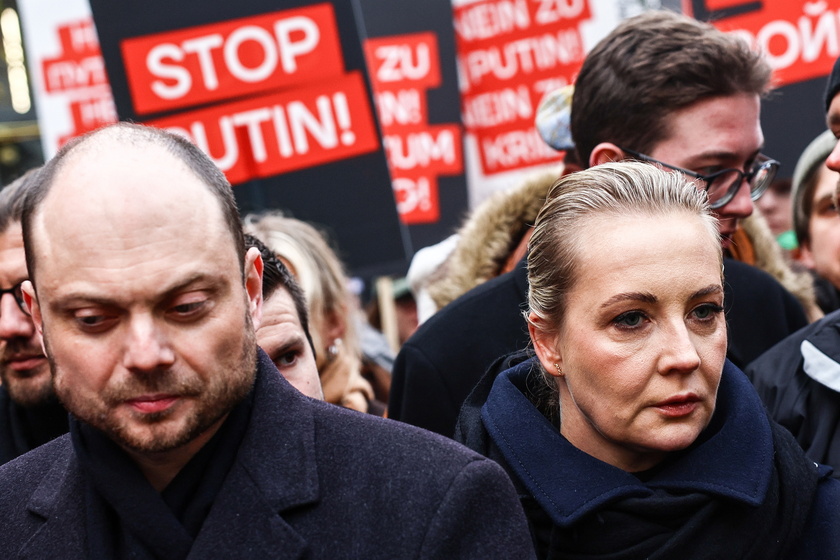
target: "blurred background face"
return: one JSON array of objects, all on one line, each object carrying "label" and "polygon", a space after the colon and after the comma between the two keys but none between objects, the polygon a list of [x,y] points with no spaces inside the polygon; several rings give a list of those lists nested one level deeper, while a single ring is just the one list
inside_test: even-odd
[{"label": "blurred background face", "polygon": [[[37,332],[31,318],[22,311],[11,294],[4,294],[0,299],[0,337],[2,352],[2,358],[0,362],[0,380],[14,401],[23,406],[31,406],[43,403],[52,398],[53,394],[49,365],[42,351],[41,338]],[[9,289],[28,278],[20,223],[12,225],[0,235],[0,288]]]},{"label": "blurred background face", "polygon": [[791,181],[788,179],[780,179],[775,181],[767,191],[754,203],[765,218],[770,229],[775,236],[777,236],[792,229],[792,214]]},{"label": "blurred background face", "polygon": [[834,194],[840,178],[840,174],[823,165],[818,172],[817,182],[812,197],[811,214],[808,228],[810,239],[802,244],[801,251],[801,262],[840,289],[840,218],[834,202]]},{"label": "blurred background face", "polygon": [[269,356],[287,381],[305,395],[318,399],[323,399],[323,393],[313,353],[302,326],[292,298],[284,288],[280,287],[263,303],[261,324],[256,334],[258,344]]},{"label": "blurred background face", "polygon": [[588,256],[579,264],[572,289],[568,292],[565,318],[557,334],[534,340],[543,367],[553,374],[563,371],[556,377],[560,394],[561,432],[574,446],[603,461],[628,471],[646,470],[659,462],[669,452],[688,447],[708,424],[713,413],[726,350],[726,334],[718,241],[698,217],[680,213],[663,217],[638,216],[595,216],[581,232],[581,254]]}]

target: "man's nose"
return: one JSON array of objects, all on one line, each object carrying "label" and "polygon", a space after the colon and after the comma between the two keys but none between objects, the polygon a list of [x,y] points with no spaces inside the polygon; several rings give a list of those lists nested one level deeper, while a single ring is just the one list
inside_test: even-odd
[{"label": "man's nose", "polygon": [[156,323],[154,317],[147,315],[130,318],[124,356],[124,367],[129,370],[136,371],[152,371],[159,368],[171,366],[174,362],[174,353],[163,328]]},{"label": "man's nose", "polygon": [[13,295],[9,293],[0,295],[0,339],[7,340],[14,338],[28,338],[33,336],[35,332],[35,327],[30,317],[21,311]]}]

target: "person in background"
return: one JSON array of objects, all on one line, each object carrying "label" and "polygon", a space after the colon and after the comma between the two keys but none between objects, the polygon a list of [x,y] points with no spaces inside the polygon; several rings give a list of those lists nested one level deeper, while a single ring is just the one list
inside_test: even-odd
[{"label": "person in background", "polygon": [[761,402],[742,372],[726,359],[727,334],[724,313],[723,262],[717,221],[710,212],[707,196],[681,174],[637,161],[602,164],[558,180],[537,219],[528,250],[528,323],[535,354],[516,353],[492,367],[462,408],[456,439],[503,465],[518,488],[539,558],[608,558],[615,560],[647,558],[834,559],[840,547],[840,482],[829,478],[830,469],[810,462],[788,432],[769,420]]},{"label": "person in background", "polygon": [[[773,418],[792,433],[810,459],[834,467],[834,477],[840,477],[840,308],[786,338],[752,362],[745,370]],[[840,155],[837,139],[840,135],[840,59],[838,58],[828,79],[824,102],[828,131],[817,137],[804,151],[794,172],[794,226],[807,259],[818,262],[828,280],[833,277],[832,268],[840,257],[835,239],[838,233],[837,196]]]},{"label": "person in background", "polygon": [[311,225],[278,212],[270,212],[263,214],[245,216],[244,230],[262,240],[288,268],[303,289],[307,302],[317,365],[325,400],[344,407],[381,416],[385,414],[388,387],[379,387],[378,394],[371,382],[381,378],[366,378],[363,374],[361,352],[355,324],[356,309],[348,289],[348,280],[341,262],[322,234]]},{"label": "person in background", "polygon": [[[766,61],[741,40],[696,20],[666,11],[652,11],[623,21],[587,55],[576,81],[571,106],[571,133],[577,159],[584,168],[624,159],[644,159],[666,168],[678,169],[709,194],[721,228],[721,246],[729,250],[740,222],[753,212],[752,200],[759,197],[773,180],[779,163],[761,154],[760,98],[769,90],[771,70]],[[496,277],[463,294],[424,323],[402,348],[395,362],[389,412],[390,417],[452,436],[460,406],[487,368],[500,356],[528,346],[528,329],[521,312],[527,298],[526,260],[520,259],[511,272]],[[766,272],[731,258],[725,258],[728,358],[741,368],[787,335],[808,324],[808,317],[798,300]],[[528,225],[518,221],[515,226],[525,231]]]},{"label": "person in background", "polygon": [[782,249],[789,252],[797,248],[797,239],[793,231],[792,212],[792,180],[785,178],[777,178],[766,191],[755,203],[760,213],[765,219],[772,233]]},{"label": "person in background", "polygon": [[818,304],[826,314],[840,308],[840,245],[840,221],[835,200],[835,191],[840,175],[826,166],[826,161],[837,143],[832,131],[826,130],[812,141],[803,152],[798,161],[794,173],[792,218],[799,249],[796,253],[796,260],[813,272]]},{"label": "person in background", "polygon": [[380,332],[384,332],[384,321],[383,313],[390,313],[393,324],[393,331],[394,344],[396,351],[415,332],[418,326],[418,306],[408,281],[405,277],[392,279],[390,283],[390,301],[383,301],[375,284],[372,296],[365,308],[365,314],[367,318],[367,323]]},{"label": "person in background", "polygon": [[[256,331],[257,343],[266,353],[286,380],[303,394],[316,399],[323,400],[323,393],[315,361],[314,346],[309,330],[308,313],[304,294],[286,267],[261,240],[251,235],[245,234],[245,241],[247,249],[253,247],[259,250],[263,264],[263,278],[262,289],[263,305],[260,326]],[[306,337],[290,337],[286,334],[290,331],[303,333]]]},{"label": "person in background", "polygon": [[38,169],[33,169],[0,191],[0,342],[0,381],[0,464],[7,462],[67,432],[68,428],[68,414],[55,396],[47,359],[42,349],[41,338],[26,309],[22,298],[21,285],[28,277],[21,228],[21,218],[24,196],[37,177]]},{"label": "person in background", "polygon": [[[24,298],[48,351],[56,394],[71,414],[70,432],[0,467],[0,551],[12,558],[307,558],[526,559],[534,556],[526,521],[509,479],[498,465],[454,442],[414,428],[305,397],[285,380],[255,341],[262,310],[262,262],[258,249],[246,249],[239,214],[230,184],[205,153],[183,137],[150,127],[119,122],[70,141],[47,163],[25,199],[22,224],[30,280],[23,284]],[[301,325],[291,322],[285,333],[291,343],[306,345]]]}]

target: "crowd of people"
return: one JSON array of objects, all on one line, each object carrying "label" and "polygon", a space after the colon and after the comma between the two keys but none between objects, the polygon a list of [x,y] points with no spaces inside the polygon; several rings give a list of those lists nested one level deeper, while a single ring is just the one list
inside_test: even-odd
[{"label": "crowd of people", "polygon": [[777,179],[779,163],[763,153],[760,101],[772,88],[768,61],[736,37],[671,11],[650,11],[622,22],[588,53],[574,85],[544,103],[540,126],[549,145],[567,152],[563,173],[534,178],[490,199],[472,212],[456,235],[436,248],[438,265],[412,282],[413,296],[395,359],[364,315],[331,241],[318,227],[276,212],[240,217],[228,181],[205,154],[177,134],[121,122],[71,140],[49,162],[0,190],[0,549],[10,557],[113,558],[352,558],[831,559],[840,556],[840,225],[837,208],[840,172],[840,59],[829,78],[824,101],[828,128],[805,150],[788,185]]}]

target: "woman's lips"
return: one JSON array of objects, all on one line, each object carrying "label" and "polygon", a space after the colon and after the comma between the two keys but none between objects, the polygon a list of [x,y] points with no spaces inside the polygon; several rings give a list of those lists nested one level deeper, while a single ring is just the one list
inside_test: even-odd
[{"label": "woman's lips", "polygon": [[667,417],[676,418],[689,415],[695,411],[699,405],[700,399],[698,396],[693,394],[682,395],[673,397],[654,405],[654,407]]}]

